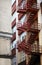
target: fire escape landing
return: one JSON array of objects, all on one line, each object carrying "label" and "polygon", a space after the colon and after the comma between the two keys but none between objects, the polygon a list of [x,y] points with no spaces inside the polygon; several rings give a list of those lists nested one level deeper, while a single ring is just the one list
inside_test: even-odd
[{"label": "fire escape landing", "polygon": [[[23,51],[27,54],[35,53],[39,53],[39,49],[38,51],[39,47],[39,43],[35,44],[33,44],[36,40],[38,43],[38,38],[40,37],[38,37],[40,29],[39,30],[38,25],[37,17],[38,19],[38,14],[39,6],[36,1],[37,0],[27,0],[29,1],[23,0],[23,3],[19,4],[17,7],[17,12],[20,13],[26,14],[26,17],[23,24],[22,24],[20,20],[19,21],[17,24],[17,30],[22,32],[27,31],[29,34],[30,32],[30,34],[29,38],[27,42],[26,41],[25,39],[21,42],[18,43],[18,49],[19,51]],[[36,22],[37,24],[37,25],[35,25],[37,27],[32,27],[32,24],[33,26],[36,20],[37,22]],[[34,50],[34,51],[33,52],[33,50]]]}]

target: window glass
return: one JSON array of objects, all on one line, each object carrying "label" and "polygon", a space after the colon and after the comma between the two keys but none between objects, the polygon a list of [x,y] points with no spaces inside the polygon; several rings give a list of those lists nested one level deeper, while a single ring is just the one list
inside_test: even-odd
[{"label": "window glass", "polygon": [[13,4],[15,1],[16,0],[12,0],[12,6]]},{"label": "window glass", "polygon": [[25,40],[26,32],[25,32],[21,34],[20,37],[20,38],[22,42],[24,38]]},{"label": "window glass", "polygon": [[12,22],[16,17],[16,13],[17,15],[16,11],[15,11],[12,17]]},{"label": "window glass", "polygon": [[25,22],[26,16],[27,15],[23,16],[23,18],[19,21],[23,24]]},{"label": "window glass", "polygon": [[16,32],[16,27],[17,26],[13,27],[12,31],[13,33]]}]

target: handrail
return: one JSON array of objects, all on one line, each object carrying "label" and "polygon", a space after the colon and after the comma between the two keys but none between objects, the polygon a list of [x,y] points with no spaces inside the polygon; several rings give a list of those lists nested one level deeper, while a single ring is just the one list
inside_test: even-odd
[{"label": "handrail", "polygon": [[[17,24],[17,28],[21,27],[25,25],[26,25],[26,28],[28,24],[29,28],[28,26],[29,29],[30,25],[28,22],[27,24],[26,17],[23,23],[22,23],[20,19],[19,22]],[[41,30],[42,28],[42,24],[40,23],[38,23],[37,26],[36,25],[34,29],[36,29]]]},{"label": "handrail", "polygon": [[29,3],[28,3],[24,0],[21,4],[17,6],[17,11],[20,9],[25,9],[28,8],[26,9],[31,8],[39,9],[40,7],[38,3],[33,3],[33,5],[32,5]]},{"label": "handrail", "polygon": [[[26,45],[28,46],[23,45],[25,46],[25,49],[23,47],[22,49],[23,42],[21,45],[20,42],[17,46],[17,47],[20,46],[21,46],[22,50],[23,52],[23,50],[27,49],[29,51],[28,54],[29,52],[34,53],[42,53],[42,46],[35,44],[34,44],[30,46]],[[30,48],[31,48],[31,49],[30,50]]]},{"label": "handrail", "polygon": [[21,4],[17,6],[17,12],[18,10],[18,9],[22,9],[25,8],[26,4],[26,1],[24,0]]}]

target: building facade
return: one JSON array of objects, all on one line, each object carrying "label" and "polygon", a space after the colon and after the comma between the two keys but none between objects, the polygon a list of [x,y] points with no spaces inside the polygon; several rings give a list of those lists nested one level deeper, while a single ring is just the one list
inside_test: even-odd
[{"label": "building facade", "polygon": [[[12,3],[12,26],[13,36],[11,42],[11,48],[13,56],[12,62],[13,61],[13,65],[14,65],[15,62],[15,64],[16,65],[20,64],[19,65],[25,64],[23,65],[33,65],[33,63],[36,65],[37,64],[38,65],[42,65],[42,21],[41,23],[42,19],[42,0],[32,0],[34,1],[28,0],[13,0]],[[17,61],[14,62],[15,59]]]},{"label": "building facade", "polygon": [[11,65],[11,43],[10,45],[11,41],[12,34],[11,25],[11,0],[0,0],[0,65]]}]

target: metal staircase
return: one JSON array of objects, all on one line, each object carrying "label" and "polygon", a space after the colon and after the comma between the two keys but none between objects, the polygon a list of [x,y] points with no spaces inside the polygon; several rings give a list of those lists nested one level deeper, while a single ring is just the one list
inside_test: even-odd
[{"label": "metal staircase", "polygon": [[[35,42],[35,40],[37,41],[38,40],[38,35],[40,30],[38,29],[38,22],[36,22],[37,23],[37,27],[36,28],[34,27],[34,28],[32,28],[32,25],[34,25],[35,21],[37,20],[37,16],[38,16],[39,5],[37,4],[36,0],[34,0],[32,1],[32,0],[28,0],[26,1],[26,0],[23,0],[23,2],[20,5],[17,6],[17,11],[18,13],[23,13],[23,14],[26,14],[26,19],[24,20],[25,22],[23,23],[23,25],[21,24],[21,21],[17,23],[17,30],[24,31],[24,32],[27,31],[28,33],[31,32],[30,36],[27,42],[25,41],[20,42],[20,44],[18,44],[18,50],[20,51],[21,50],[27,53],[27,54],[32,52],[31,49],[30,49],[32,45]],[[18,26],[18,24],[20,25]],[[27,20],[26,20],[27,19]]]}]

